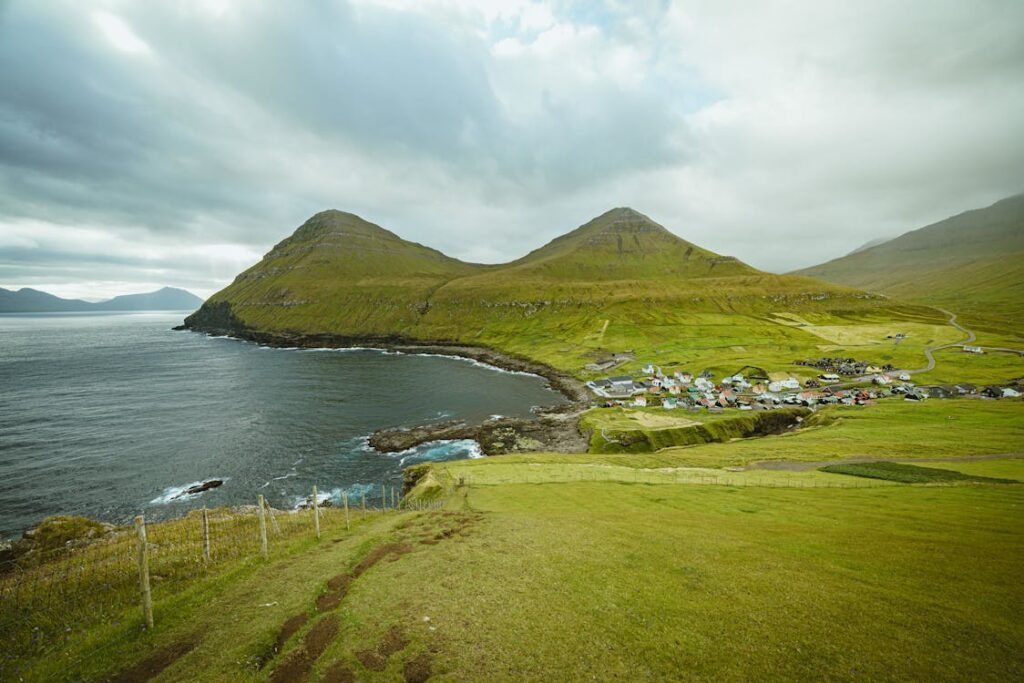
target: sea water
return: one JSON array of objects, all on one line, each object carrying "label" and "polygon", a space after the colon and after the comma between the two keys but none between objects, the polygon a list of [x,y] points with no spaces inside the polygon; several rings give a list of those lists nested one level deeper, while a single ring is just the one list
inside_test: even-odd
[{"label": "sea water", "polygon": [[[185,313],[87,314],[0,315],[0,538],[12,537],[52,514],[78,514],[120,524],[141,513],[153,520],[181,514],[192,507],[253,504],[261,493],[274,507],[293,507],[310,495],[312,486],[338,500],[344,490],[354,499],[365,493],[368,503],[379,501],[381,485],[400,487],[402,467],[417,463],[481,456],[475,441],[435,442],[402,453],[382,454],[369,447],[366,439],[373,431],[454,419],[478,422],[495,415],[528,416],[534,406],[559,404],[564,399],[537,376],[506,372],[475,362],[456,358],[365,350],[276,349],[232,339],[171,330]],[[197,495],[186,495],[187,488],[212,478],[225,481],[222,486]]]}]

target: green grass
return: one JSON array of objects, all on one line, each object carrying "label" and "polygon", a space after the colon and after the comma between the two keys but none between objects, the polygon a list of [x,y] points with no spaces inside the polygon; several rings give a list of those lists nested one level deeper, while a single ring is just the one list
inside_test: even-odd
[{"label": "green grass", "polygon": [[1024,195],[1017,195],[980,210],[970,211],[904,235],[878,246],[803,270],[798,273],[910,300],[945,306],[953,311],[987,318],[1020,320],[1024,298],[1024,258]]},{"label": "green grass", "polygon": [[[219,306],[227,303],[239,322],[253,329],[281,334],[329,334],[361,339],[399,338],[481,345],[537,361],[586,379],[585,365],[611,352],[633,351],[637,359],[619,371],[634,373],[646,362],[698,372],[708,368],[719,376],[751,366],[810,378],[815,372],[793,361],[838,354],[908,369],[925,366],[925,347],[960,339],[961,333],[946,325],[945,315],[921,305],[907,305],[807,278],[763,273],[685,242],[646,219],[608,214],[516,262],[499,266],[477,266],[456,261],[426,247],[408,242],[351,214],[319,214],[211,300],[195,320],[225,323]],[[943,375],[963,382],[1024,375],[1024,362],[985,367],[957,355],[944,360]],[[885,336],[902,330],[912,336],[898,345]]]},{"label": "green grass", "polygon": [[[139,633],[139,608],[130,606],[117,619],[70,633],[59,649],[21,660],[23,680],[103,680],[179,642],[196,643],[153,681],[262,681],[303,648],[303,639],[324,620],[337,618],[338,631],[315,662],[310,680],[319,680],[337,663],[362,681],[402,680],[407,666],[427,663],[438,680],[497,681],[506,680],[649,679],[1012,680],[1024,675],[1024,629],[1017,610],[1024,596],[1017,572],[1024,561],[1024,486],[959,480],[938,488],[819,472],[735,471],[665,466],[675,457],[664,452],[638,455],[508,456],[432,466],[429,481],[450,493],[447,511],[376,514],[347,532],[334,516],[318,543],[306,532],[273,543],[269,562],[250,557],[229,562],[205,577],[155,587],[157,628],[150,634]],[[331,577],[346,573],[383,543],[406,544],[407,554],[386,558],[352,582],[341,606],[324,614],[314,607]],[[1021,472],[1021,460],[935,464],[935,473],[978,467],[991,474]],[[285,621],[301,613],[310,619],[274,656],[274,638]],[[367,669],[393,629],[400,637],[394,652]],[[768,437],[750,442],[791,442],[794,437]]]},{"label": "green grass", "polygon": [[695,414],[680,410],[668,411],[656,408],[640,412],[618,408],[589,410],[580,419],[580,429],[591,433],[591,453],[645,453],[678,446],[690,446],[783,432],[794,427],[798,420],[811,414],[807,408],[789,408],[763,412],[730,410],[719,413],[704,412]]},{"label": "green grass", "polygon": [[925,467],[901,463],[885,462],[873,462],[869,463],[831,465],[821,468],[823,472],[912,484],[920,483],[927,484],[968,483],[1022,483],[1017,480],[976,476],[949,469]]}]

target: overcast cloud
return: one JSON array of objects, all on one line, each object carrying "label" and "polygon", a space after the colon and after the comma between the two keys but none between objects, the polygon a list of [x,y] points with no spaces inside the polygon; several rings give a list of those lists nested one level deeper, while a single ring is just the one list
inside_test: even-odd
[{"label": "overcast cloud", "polygon": [[0,287],[32,286],[67,296],[99,297],[175,284],[209,296],[319,209],[342,208],[467,261],[509,261],[614,206],[631,205],[690,241],[778,273],[838,256],[873,238],[897,234],[1024,190],[1024,3],[1002,0],[704,2],[404,0],[277,1],[239,0],[116,1],[0,0]]}]

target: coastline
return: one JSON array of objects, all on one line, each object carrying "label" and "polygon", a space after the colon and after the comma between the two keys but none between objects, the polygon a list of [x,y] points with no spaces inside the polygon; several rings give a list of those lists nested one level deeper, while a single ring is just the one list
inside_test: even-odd
[{"label": "coastline", "polygon": [[396,335],[380,336],[353,336],[324,333],[312,334],[285,332],[269,332],[247,329],[233,329],[191,324],[186,320],[185,324],[177,326],[173,330],[196,332],[213,336],[225,336],[277,348],[364,349],[457,358],[475,361],[501,370],[535,375],[544,378],[551,388],[563,395],[573,405],[589,404],[590,394],[583,382],[568,374],[541,363],[483,346],[476,346],[449,340],[426,341]]},{"label": "coastline", "polygon": [[430,442],[455,439],[470,439],[478,441],[485,456],[529,452],[585,452],[589,446],[589,438],[579,430],[579,414],[590,407],[591,396],[583,382],[546,365],[487,347],[447,341],[424,341],[398,336],[356,336],[257,331],[233,324],[229,330],[223,326],[197,324],[191,317],[173,329],[232,338],[274,348],[327,349],[363,349],[395,353],[465,359],[502,371],[528,374],[543,378],[550,388],[561,394],[568,401],[564,405],[540,408],[533,418],[504,418],[473,424],[446,422],[420,425],[407,429],[378,430],[370,436],[370,446],[381,452],[398,452]]}]

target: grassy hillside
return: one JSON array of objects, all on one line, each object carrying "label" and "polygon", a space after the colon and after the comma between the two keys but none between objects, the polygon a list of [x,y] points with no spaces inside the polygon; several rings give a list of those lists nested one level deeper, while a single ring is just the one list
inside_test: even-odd
[{"label": "grassy hillside", "polygon": [[[1024,630],[1016,612],[1024,595],[1017,575],[1024,558],[1024,486],[963,480],[923,486],[819,472],[787,473],[788,481],[681,482],[656,470],[642,477],[545,479],[558,465],[521,465],[508,484],[484,475],[492,467],[510,468],[504,458],[473,465],[481,477],[454,491],[445,511],[380,514],[348,531],[336,524],[325,526],[323,539],[275,545],[268,561],[248,559],[204,580],[156,593],[156,628],[151,634],[139,633],[137,607],[92,630],[70,632],[57,655],[43,654],[16,662],[21,680],[372,681],[636,680],[643,679],[1018,680],[1024,673]],[[1024,460],[944,464],[980,475],[1024,479]]]},{"label": "grassy hillside", "polygon": [[878,245],[796,273],[886,294],[906,300],[941,305],[964,314],[1006,323],[1010,328],[1024,316],[1024,195],[1017,195],[982,209],[970,211],[908,233]]},{"label": "grassy hillside", "polygon": [[[946,325],[944,315],[930,308],[900,304],[853,289],[803,277],[772,275],[690,244],[632,209],[614,209],[518,260],[497,267],[466,264],[400,238],[353,215],[334,211],[319,213],[190,317],[186,324],[199,329],[235,332],[248,330],[293,335],[330,334],[361,340],[402,339],[479,345],[530,358],[579,376],[587,376],[584,366],[613,352],[632,352],[637,360],[621,369],[630,373],[647,361],[726,373],[752,365],[775,371],[807,372],[792,361],[825,355],[845,355],[911,368],[925,365],[924,347],[960,340],[962,333]],[[1004,370],[988,368],[982,374],[953,369],[952,375],[981,382]],[[887,338],[897,332],[911,332],[909,339],[898,344]]]}]

